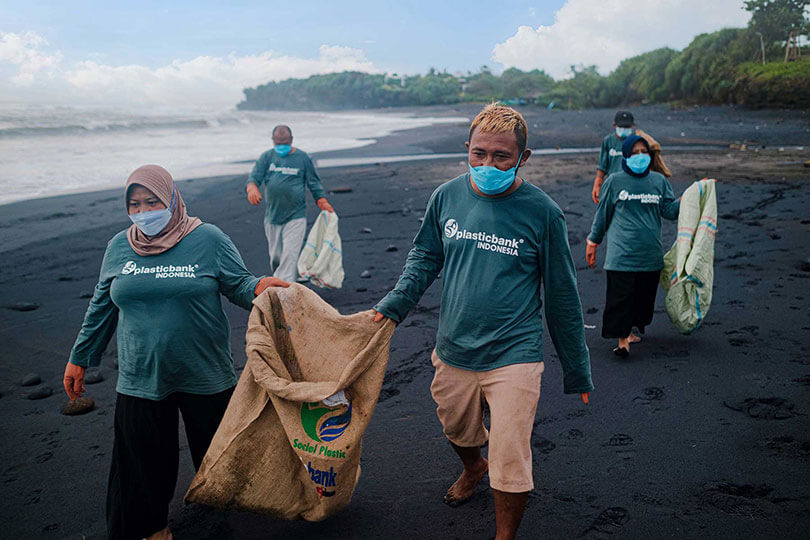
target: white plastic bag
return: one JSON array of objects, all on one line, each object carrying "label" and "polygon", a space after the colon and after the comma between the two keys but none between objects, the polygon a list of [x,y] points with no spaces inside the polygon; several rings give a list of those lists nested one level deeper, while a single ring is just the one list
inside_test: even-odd
[{"label": "white plastic bag", "polygon": [[342,245],[338,230],[338,215],[322,210],[311,229],[297,263],[298,273],[319,287],[332,289],[341,288],[344,277],[344,272],[342,264]]}]

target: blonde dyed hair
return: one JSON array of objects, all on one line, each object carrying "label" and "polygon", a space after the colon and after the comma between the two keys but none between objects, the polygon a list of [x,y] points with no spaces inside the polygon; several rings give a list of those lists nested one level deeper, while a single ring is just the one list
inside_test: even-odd
[{"label": "blonde dyed hair", "polygon": [[474,131],[477,129],[485,133],[514,133],[519,151],[522,152],[526,149],[528,133],[527,125],[524,118],[519,112],[512,108],[495,103],[491,103],[485,107],[475,118],[470,127],[469,135],[470,141]]}]

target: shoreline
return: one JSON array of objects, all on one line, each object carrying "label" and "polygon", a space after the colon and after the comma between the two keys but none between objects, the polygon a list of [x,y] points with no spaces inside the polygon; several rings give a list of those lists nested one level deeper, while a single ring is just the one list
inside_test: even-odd
[{"label": "shoreline", "polygon": [[[631,108],[636,112],[638,126],[650,132],[664,147],[664,152],[697,151],[718,149],[745,144],[753,151],[758,148],[766,149],[776,145],[792,151],[810,145],[810,111],[759,110],[751,111],[730,106],[693,107],[676,109],[664,104]],[[315,162],[339,163],[343,166],[367,163],[405,161],[405,156],[426,157],[438,154],[448,154],[448,160],[463,155],[469,120],[394,130],[368,144],[336,150],[310,152]],[[609,132],[614,109],[591,109],[579,111],[551,110],[530,106],[518,107],[529,125],[528,146],[543,153],[569,149],[573,152],[587,152],[592,149],[597,152],[603,136]],[[410,115],[423,118],[444,118],[463,117],[472,119],[483,105],[475,103],[452,105],[340,111],[346,113]],[[175,174],[180,182],[249,173],[252,159],[189,166]],[[31,200],[115,190],[113,181],[96,187],[79,188],[1,203],[0,208],[7,210],[10,205]]]}]

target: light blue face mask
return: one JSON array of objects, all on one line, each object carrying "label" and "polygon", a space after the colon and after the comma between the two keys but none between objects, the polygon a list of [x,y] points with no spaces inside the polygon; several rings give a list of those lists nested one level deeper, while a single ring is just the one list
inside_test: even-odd
[{"label": "light blue face mask", "polygon": [[639,154],[635,154],[630,157],[626,159],[627,166],[634,172],[638,174],[642,173],[650,166],[651,158],[649,154],[641,153]]},{"label": "light blue face mask", "polygon": [[618,137],[623,139],[629,136],[633,133],[633,128],[631,127],[618,127],[618,125],[615,129],[616,134]]},{"label": "light blue face mask", "polygon": [[522,158],[522,151],[516,165],[505,171],[495,167],[485,166],[474,167],[468,163],[471,178],[481,192],[488,195],[496,195],[502,193],[508,189],[515,180],[517,168]]},{"label": "light blue face mask", "polygon": [[139,230],[148,236],[154,236],[160,233],[168,224],[172,216],[171,210],[166,209],[142,212],[135,214],[130,214],[129,217],[133,223],[137,226]]},{"label": "light blue face mask", "polygon": [[148,236],[154,236],[160,233],[167,225],[171,219],[175,203],[175,190],[173,190],[172,195],[168,209],[154,210],[128,215],[131,220],[141,232]]},{"label": "light blue face mask", "polygon": [[290,152],[292,148],[291,145],[290,145],[278,144],[280,145],[275,145],[274,148],[275,152],[281,157],[286,157]]}]

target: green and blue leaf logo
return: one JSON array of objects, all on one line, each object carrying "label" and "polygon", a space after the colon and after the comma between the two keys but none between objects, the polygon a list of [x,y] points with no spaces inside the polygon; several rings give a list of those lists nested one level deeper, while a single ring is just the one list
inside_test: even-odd
[{"label": "green and blue leaf logo", "polygon": [[310,438],[318,442],[329,442],[341,437],[351,422],[352,404],[350,400],[348,406],[342,405],[335,407],[328,407],[321,402],[309,403],[302,403],[301,410],[301,421],[303,429]]}]

